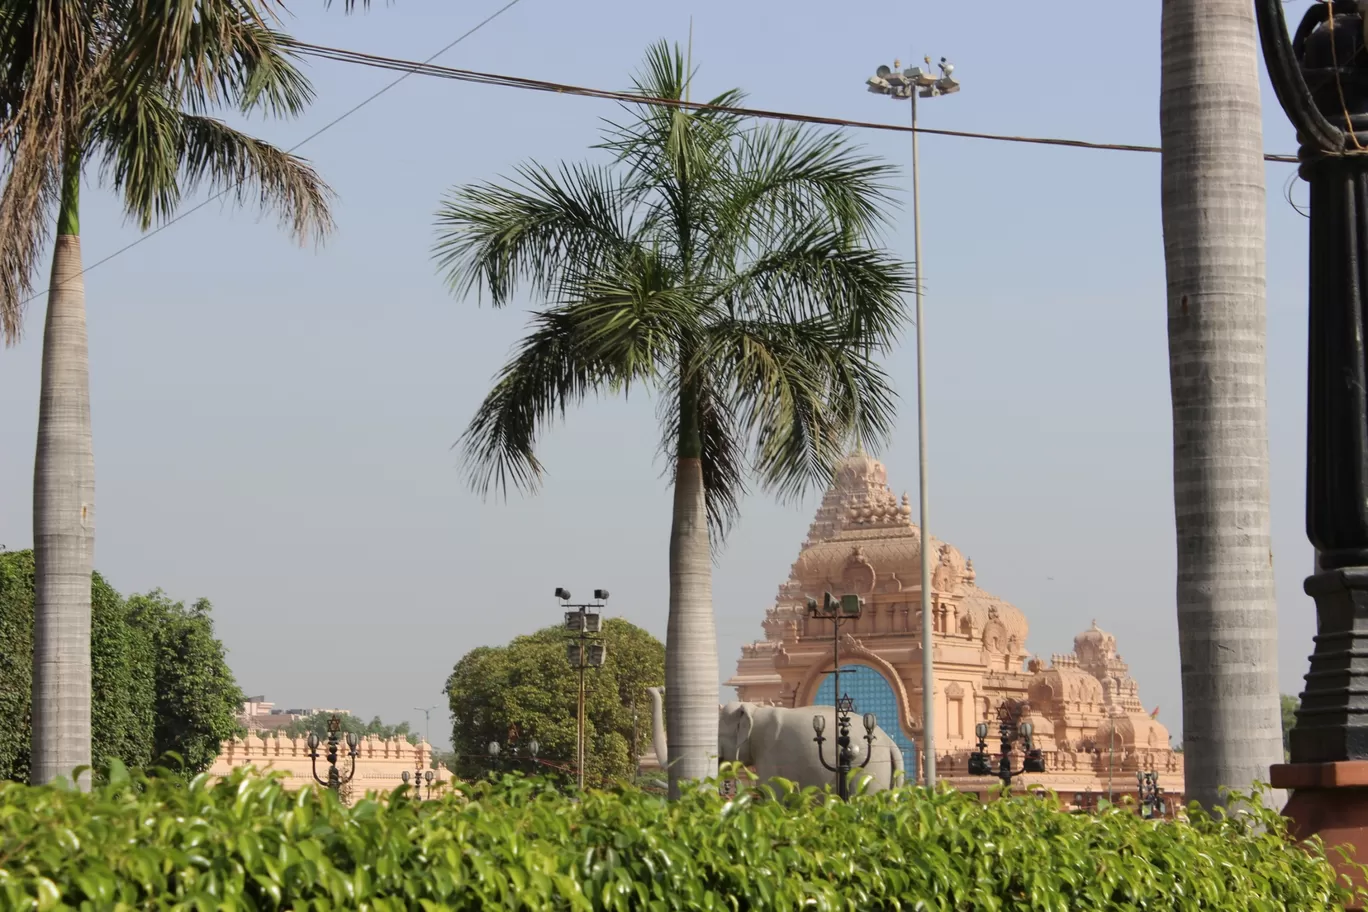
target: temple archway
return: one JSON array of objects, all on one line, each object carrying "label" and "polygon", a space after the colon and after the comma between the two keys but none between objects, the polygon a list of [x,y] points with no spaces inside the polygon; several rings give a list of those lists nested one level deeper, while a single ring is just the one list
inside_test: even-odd
[{"label": "temple archway", "polygon": [[[852,725],[851,739],[863,736],[863,729],[858,717],[867,712],[874,712],[880,725],[902,751],[906,779],[910,784],[918,781],[918,753],[915,743],[905,732],[906,722],[899,709],[900,702],[893,688],[884,675],[869,666],[858,664],[842,664],[840,672],[840,686],[842,694],[847,694],[853,699],[856,718]],[[820,681],[811,705],[835,706],[834,675],[826,674]]]}]

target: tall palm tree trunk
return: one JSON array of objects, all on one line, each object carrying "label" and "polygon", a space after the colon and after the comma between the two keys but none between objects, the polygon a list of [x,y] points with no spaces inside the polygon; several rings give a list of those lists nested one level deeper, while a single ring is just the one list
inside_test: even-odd
[{"label": "tall palm tree trunk", "polygon": [[[31,779],[36,785],[72,775],[75,769],[91,763],[91,586],[94,534],[94,467],[89,392],[89,362],[79,232],[80,159],[71,157],[64,178],[43,341],[40,404],[34,478],[35,626],[34,635]],[[80,787],[88,787],[89,776],[81,776]]]},{"label": "tall palm tree trunk", "polygon": [[675,485],[669,560],[670,591],[666,649],[666,687],[665,696],[669,759],[668,777],[670,797],[678,798],[682,781],[714,777],[717,769],[718,705],[719,679],[717,641],[711,594],[711,555],[696,408],[685,393]]},{"label": "tall palm tree trunk", "polygon": [[1166,263],[1177,545],[1177,608],[1183,694],[1186,793],[1208,807],[1221,803],[1220,788],[1248,789],[1255,780],[1267,781],[1270,765],[1282,761],[1276,654],[1277,625],[1270,535],[1265,346],[1265,198],[1260,111],[1258,55],[1252,7],[1248,0],[1164,0],[1162,10],[1162,67],[1160,109],[1162,144],[1162,207]]}]

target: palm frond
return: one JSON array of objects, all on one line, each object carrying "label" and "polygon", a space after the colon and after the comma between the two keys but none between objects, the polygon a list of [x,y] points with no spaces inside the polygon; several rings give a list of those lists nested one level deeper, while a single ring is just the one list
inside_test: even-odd
[{"label": "palm frond", "polygon": [[53,119],[19,132],[0,170],[5,185],[0,194],[0,331],[7,346],[18,342],[22,332],[23,304],[33,293],[33,274],[44,253],[51,229],[51,215],[56,207],[61,176],[53,150],[59,149],[61,132]]},{"label": "palm frond", "polygon": [[332,193],[309,163],[213,118],[182,113],[156,92],[144,90],[98,118],[90,131],[94,146],[102,153],[102,178],[122,192],[126,212],[144,229],[173,215],[184,194],[202,188],[231,193],[239,205],[253,203],[262,211],[273,211],[301,242],[321,241],[333,227],[328,205]]},{"label": "palm frond", "polygon": [[852,240],[865,243],[876,239],[894,202],[890,180],[898,169],[861,151],[844,132],[822,131],[794,124],[763,124],[739,134],[726,182],[718,187],[715,222],[718,228],[731,233],[716,242],[723,249],[753,244],[787,225],[819,222],[852,235]]},{"label": "palm frond", "polygon": [[[706,197],[706,188],[722,179],[742,120],[732,112],[707,109],[693,110],[645,102],[622,106],[633,116],[624,123],[606,121],[603,141],[595,147],[612,151],[618,163],[628,167],[624,183],[644,197],[648,189],[660,196],[685,259],[690,258],[695,225],[701,228],[700,205]],[[679,45],[661,41],[648,49],[645,67],[635,78],[631,92],[649,100],[683,101],[693,74],[688,73]],[[740,103],[745,95],[733,89],[710,100],[711,106],[732,106]]]},{"label": "palm frond", "polygon": [[713,376],[715,385],[731,389],[740,432],[754,443],[753,468],[763,484],[782,500],[799,498],[810,486],[826,484],[853,433],[875,446],[891,432],[895,402],[887,376],[867,354],[844,338],[846,327],[827,318],[801,321],[720,321],[713,325],[691,368],[695,376]]},{"label": "palm frond", "polygon": [[[245,18],[226,35],[192,36],[207,41],[211,48],[202,50],[196,42],[186,49],[178,69],[164,85],[164,94],[175,100],[176,106],[193,114],[209,114],[223,107],[233,107],[244,113],[263,112],[269,117],[285,118],[298,116],[314,98],[314,90],[297,65],[298,53],[288,36],[253,19]],[[111,99],[112,105],[121,102],[127,93]]]},{"label": "palm frond", "polygon": [[717,308],[740,319],[802,322],[825,316],[847,327],[840,344],[878,351],[894,342],[907,320],[905,295],[913,290],[912,269],[886,252],[855,241],[848,233],[824,225],[820,219],[806,223],[790,221],[777,226],[771,247],[734,272],[725,271],[714,292]]},{"label": "palm frond", "polygon": [[505,495],[510,486],[527,491],[536,490],[544,470],[534,451],[538,436],[544,426],[584,399],[590,392],[619,384],[620,377],[612,365],[586,358],[577,320],[560,309],[535,314],[531,330],[521,342],[513,358],[502,368],[490,393],[486,396],[460,439],[469,482],[476,492],[486,497],[492,488]]},{"label": "palm frond", "polygon": [[432,252],[454,293],[460,296],[487,287],[495,306],[505,306],[518,283],[527,282],[534,292],[552,301],[574,296],[574,278],[592,274],[605,257],[619,255],[630,248],[636,228],[632,222],[632,209],[610,170],[592,165],[562,165],[558,175],[534,163],[518,168],[518,179],[506,186],[486,182],[451,191],[437,212],[438,239]]},{"label": "palm frond", "polygon": [[659,371],[660,365],[671,362],[683,339],[697,331],[701,315],[694,299],[681,289],[667,262],[655,252],[633,247],[614,259],[599,273],[574,280],[581,297],[564,305],[564,312],[576,322],[581,346],[595,360],[612,361],[624,381],[651,380]]},{"label": "palm frond", "polygon": [[278,0],[122,0],[119,34],[112,50],[113,69],[122,77],[111,89],[116,101],[121,102],[131,93],[153,85],[177,98],[184,92],[201,92],[216,103],[221,100],[222,79],[235,68],[235,58],[244,41],[244,33],[266,31],[279,20],[286,7]]}]

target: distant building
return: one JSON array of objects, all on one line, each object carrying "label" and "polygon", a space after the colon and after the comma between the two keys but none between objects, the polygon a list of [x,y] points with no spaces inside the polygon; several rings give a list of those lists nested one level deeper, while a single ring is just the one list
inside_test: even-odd
[{"label": "distant building", "polygon": [[[936,750],[938,778],[965,792],[989,793],[997,780],[968,775],[967,759],[975,747],[975,724],[990,723],[989,751],[997,751],[998,713],[1033,724],[1036,746],[1044,751],[1047,773],[1020,777],[1014,787],[1045,785],[1067,802],[1086,806],[1099,794],[1135,795],[1136,773],[1154,771],[1170,801],[1180,800],[1184,788],[1182,755],[1171,748],[1168,730],[1139,702],[1138,687],[1116,649],[1116,639],[1095,624],[1074,638],[1074,650],[1042,662],[1027,651],[1028,622],[1019,608],[978,588],[973,563],[952,545],[932,540]],[[900,503],[887,484],[886,467],[859,450],[840,464],[791,571],[763,620],[764,638],[743,647],[735,676],[728,680],[742,700],[784,706],[833,705],[832,622],[808,617],[806,599],[855,593],[864,599],[863,617],[842,623],[840,688],[854,698],[857,712],[871,711],[903,751],[909,776],[918,770],[922,727],[922,596],[919,571],[922,537],[905,493]]]},{"label": "distant building", "polygon": [[[346,709],[322,708],[278,709],[259,695],[250,697],[243,704],[237,718],[247,731],[247,736],[226,741],[208,771],[213,776],[226,776],[236,768],[251,766],[263,771],[283,773],[286,788],[298,788],[316,784],[313,778],[314,762],[309,755],[305,737],[291,738],[283,733],[290,723],[317,714],[350,715]],[[403,772],[421,775],[432,767],[432,747],[424,741],[412,745],[403,734],[387,740],[368,734],[360,739],[354,777],[342,793],[356,799],[370,791],[387,792],[403,784]],[[451,774],[443,766],[434,770],[433,787],[449,785]],[[344,774],[352,767],[344,745],[340,751],[339,768]],[[325,779],[328,767],[321,748],[316,769]]]},{"label": "distant building", "polygon": [[274,703],[266,701],[265,695],[249,696],[241,707],[237,717],[238,721],[248,732],[271,731],[288,727],[291,723],[315,714],[351,715],[346,709],[312,708],[277,709]]}]

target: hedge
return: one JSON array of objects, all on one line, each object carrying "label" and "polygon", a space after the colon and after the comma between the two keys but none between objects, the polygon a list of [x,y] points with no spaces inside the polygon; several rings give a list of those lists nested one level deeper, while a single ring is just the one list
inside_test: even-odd
[{"label": "hedge", "polygon": [[567,796],[542,783],[515,778],[472,784],[440,800],[416,801],[403,789],[346,807],[326,792],[284,790],[278,781],[240,772],[217,782],[202,776],[188,784],[115,769],[91,794],[12,784],[0,785],[0,904],[4,909],[369,910],[843,910],[1200,910],[1324,912],[1346,899],[1323,853],[1290,846],[1278,816],[1262,809],[1237,819],[1192,812],[1188,822],[1151,822],[1116,807],[1091,815],[1063,812],[1051,798],[1010,798],[983,804],[949,790],[932,795],[912,788],[866,796],[846,804],[821,796],[750,791],[731,801],[698,788],[675,803],[635,790]]}]

